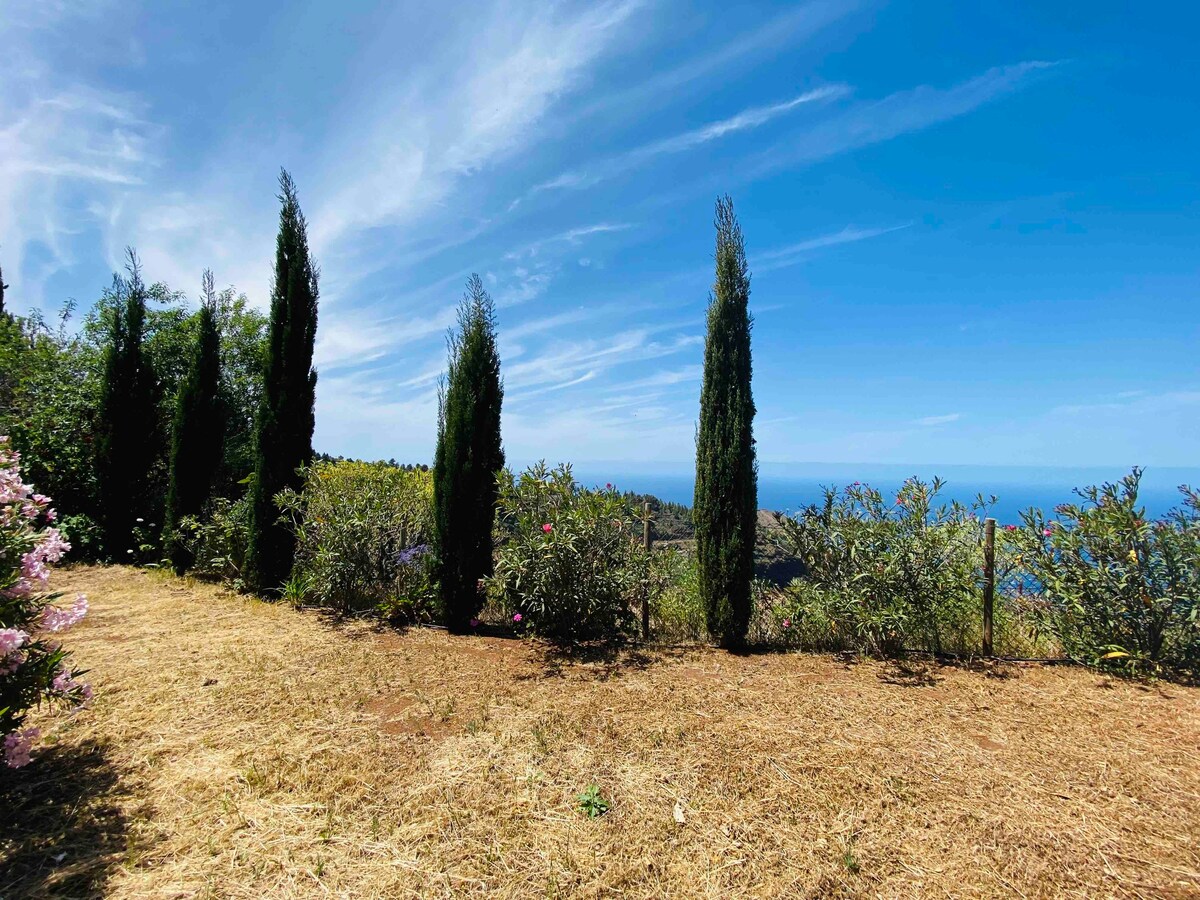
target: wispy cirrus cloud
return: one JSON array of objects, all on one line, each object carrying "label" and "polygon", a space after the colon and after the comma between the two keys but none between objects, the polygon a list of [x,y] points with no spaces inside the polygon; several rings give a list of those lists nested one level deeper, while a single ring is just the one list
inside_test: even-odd
[{"label": "wispy cirrus cloud", "polygon": [[962,413],[952,413],[948,414],[926,416],[916,420],[916,424],[927,427],[931,427],[953,423],[959,421],[962,417]]},{"label": "wispy cirrus cloud", "polygon": [[564,173],[534,186],[531,193],[565,189],[578,189],[587,188],[642,165],[659,156],[678,154],[734,133],[759,127],[804,105],[846,96],[850,91],[846,85],[830,85],[814,89],[780,103],[751,107],[727,118],[675,135],[648,143],[628,151]]},{"label": "wispy cirrus cloud", "polygon": [[860,228],[850,224],[839,231],[809,239],[777,249],[755,254],[752,263],[756,271],[768,271],[792,265],[802,260],[816,250],[865,240],[911,227],[913,223],[909,222],[897,226],[870,228]]},{"label": "wispy cirrus cloud", "polygon": [[1046,73],[1059,64],[1052,61],[1033,60],[990,69],[977,76],[945,89],[924,85],[911,90],[897,92],[875,102],[862,102],[837,115],[797,132],[750,160],[747,167],[749,178],[759,178],[780,169],[799,166],[927,128],[938,123],[956,118],[1027,85],[1038,75]]}]

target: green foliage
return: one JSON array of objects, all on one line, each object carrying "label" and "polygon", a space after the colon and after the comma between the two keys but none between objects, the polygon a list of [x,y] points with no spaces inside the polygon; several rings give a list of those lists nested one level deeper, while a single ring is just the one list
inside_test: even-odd
[{"label": "green foliage", "polygon": [[691,508],[685,505],[663,500],[653,495],[625,491],[622,496],[634,510],[642,510],[645,503],[649,503],[653,522],[653,535],[655,541],[674,541],[695,539],[695,531]]},{"label": "green foliage", "polygon": [[633,634],[637,626],[632,606],[640,603],[648,584],[649,561],[641,543],[641,529],[633,511],[615,491],[583,490],[575,483],[568,464],[550,470],[540,462],[517,478],[507,469],[500,476],[500,527],[506,539],[500,550],[488,589],[505,611],[529,631],[561,644]]},{"label": "green foliage", "polygon": [[250,587],[261,592],[277,592],[290,574],[295,550],[294,535],[282,519],[275,498],[282,490],[299,490],[303,483],[302,468],[311,462],[316,376],[312,361],[317,322],[318,272],[308,254],[306,224],[291,177],[285,170],[280,175],[281,209],[262,396],[256,420],[255,476],[251,484],[252,514],[246,573]]},{"label": "green foliage", "polygon": [[497,347],[494,306],[478,275],[472,275],[458,312],[458,329],[449,339],[449,372],[439,396],[439,416],[433,480],[434,516],[433,541],[439,585],[446,625],[453,631],[465,631],[483,603],[480,582],[493,571],[493,526],[497,496],[497,473],[505,466],[500,431],[503,391]]},{"label": "green foliage", "polygon": [[602,796],[598,785],[592,784],[582,793],[577,796],[577,800],[580,810],[590,818],[595,819],[607,813],[611,807],[610,802]]},{"label": "green foliage", "polygon": [[250,503],[248,496],[235,501],[222,497],[212,499],[200,517],[185,517],[179,521],[177,532],[192,560],[191,573],[196,576],[227,582],[237,589],[245,588],[243,574],[249,541]]},{"label": "green foliage", "polygon": [[429,473],[402,469],[382,463],[320,462],[307,469],[302,491],[284,489],[277,501],[291,521],[297,538],[296,562],[290,583],[292,598],[344,612],[378,609],[391,619],[429,619],[433,595],[429,574],[428,544],[432,509],[432,487]]},{"label": "green foliage", "polygon": [[810,507],[795,517],[781,519],[778,540],[802,561],[808,574],[792,584],[789,601],[778,610],[784,632],[792,641],[811,646],[889,654],[908,648],[938,651],[975,650],[981,610],[982,524],[972,510],[956,503],[935,508],[934,502],[944,483],[937,479],[928,484],[914,478],[905,482],[893,503],[877,490],[856,483],[842,491],[826,489],[823,505]]},{"label": "green foliage", "polygon": [[687,641],[698,641],[707,638],[706,612],[700,593],[699,571],[695,553],[676,546],[655,547],[650,559],[651,621],[652,633],[656,640]]},{"label": "green foliage", "polygon": [[707,611],[708,629],[725,647],[736,647],[744,641],[750,617],[757,505],[757,471],[752,426],[755,409],[751,391],[751,320],[748,309],[749,281],[742,233],[729,198],[723,196],[716,204],[716,277],[709,307],[697,442],[694,516],[701,594]]},{"label": "green foliage", "polygon": [[[85,515],[94,520],[100,515],[95,453],[101,355],[65,329],[72,307],[67,306],[57,327],[52,329],[37,314],[24,318],[0,316],[0,432],[10,435],[13,447],[22,454],[27,477],[56,499],[56,505],[66,515]],[[98,543],[88,547],[76,543],[75,558],[93,558],[101,550]]]},{"label": "green foliage", "polygon": [[220,341],[214,314],[216,299],[211,269],[204,273],[204,301],[199,314],[199,326],[189,367],[177,395],[171,442],[170,475],[166,506],[166,539],[170,561],[176,573],[181,575],[192,563],[190,551],[178,534],[177,524],[184,518],[198,515],[211,494],[222,456],[222,447],[225,431],[224,412],[220,389]]},{"label": "green foliage", "polygon": [[103,359],[98,418],[97,474],[99,478],[100,518],[104,532],[104,551],[109,558],[123,558],[130,546],[137,518],[161,520],[161,495],[155,491],[153,469],[161,449],[161,432],[158,411],[159,391],[155,372],[144,351],[146,293],[137,256],[129,249],[126,279],[114,278],[114,292],[124,300],[109,322],[108,340]]},{"label": "green foliage", "polygon": [[1023,513],[1024,526],[1012,533],[1023,565],[1042,586],[1041,621],[1070,655],[1089,663],[1147,673],[1169,672],[1194,677],[1200,674],[1200,494],[1182,487],[1184,505],[1162,521],[1150,523],[1138,501],[1141,470],[1136,468],[1119,482],[1077,490],[1081,502],[1059,505],[1055,519],[1048,522],[1040,510]]}]

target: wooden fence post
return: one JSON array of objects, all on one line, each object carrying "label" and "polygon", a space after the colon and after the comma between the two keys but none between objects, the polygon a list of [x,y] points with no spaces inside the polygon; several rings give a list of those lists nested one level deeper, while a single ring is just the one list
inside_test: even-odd
[{"label": "wooden fence post", "polygon": [[[648,578],[644,587],[644,595],[642,611],[642,627],[643,639],[648,641],[650,636],[650,584]],[[646,500],[643,507],[643,545],[648,555],[652,546],[651,523],[651,504]]]},{"label": "wooden fence post", "polygon": [[993,623],[995,584],[995,540],[996,520],[988,517],[985,522],[984,563],[983,628],[982,651],[984,656],[993,656]]}]

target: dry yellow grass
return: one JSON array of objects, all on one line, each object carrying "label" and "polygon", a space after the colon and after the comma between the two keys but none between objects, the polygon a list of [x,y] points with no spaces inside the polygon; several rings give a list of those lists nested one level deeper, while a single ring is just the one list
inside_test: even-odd
[{"label": "dry yellow grass", "polygon": [[[556,661],[529,644],[420,630],[391,635],[233,596],[214,588],[124,568],[62,572],[59,587],[89,592],[93,611],[70,641],[96,688],[95,707],[72,718],[42,718],[55,743],[27,770],[0,776],[0,896],[225,897],[581,896],[1200,897],[1200,691],[1174,686],[1140,686],[1069,668],[1025,667],[990,673],[953,668],[916,669],[798,654],[737,657],[706,649],[627,653],[595,662]],[[590,821],[578,810],[576,796],[594,781],[613,805],[608,815]]]}]

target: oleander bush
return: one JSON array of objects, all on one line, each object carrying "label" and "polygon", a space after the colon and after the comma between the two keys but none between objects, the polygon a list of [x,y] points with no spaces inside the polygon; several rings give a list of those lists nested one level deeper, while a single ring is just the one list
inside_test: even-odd
[{"label": "oleander bush", "polygon": [[915,478],[905,482],[894,499],[858,482],[842,490],[827,489],[823,503],[781,520],[778,541],[801,560],[808,575],[793,582],[788,592],[791,601],[777,604],[780,633],[788,643],[831,649],[848,649],[875,654],[894,654],[909,648],[940,652],[977,650],[981,603],[979,579],[982,568],[982,525],[976,513],[986,505],[982,498],[970,509],[960,504],[934,505],[943,484],[938,478],[927,484]]},{"label": "oleander bush", "polygon": [[1012,532],[1022,566],[1041,584],[1040,621],[1068,654],[1084,662],[1149,674],[1167,673],[1194,678],[1200,675],[1200,494],[1182,486],[1182,505],[1161,521],[1149,521],[1138,499],[1141,470],[1136,468],[1119,482],[1078,489],[1079,502],[1057,506],[1053,520],[1034,508],[1023,514],[1023,527]]},{"label": "oleander bush", "polygon": [[294,528],[297,540],[296,560],[286,592],[291,599],[344,612],[379,611],[393,619],[422,620],[432,613],[433,595],[428,556],[432,509],[432,486],[429,472],[399,468],[385,463],[342,461],[317,463],[305,470],[302,491],[286,490],[277,495],[277,502]]},{"label": "oleander bush", "polygon": [[78,679],[85,673],[73,667],[57,636],[83,618],[87,609],[87,598],[80,594],[66,609],[55,604],[61,595],[47,592],[50,566],[59,561],[71,546],[53,525],[56,516],[49,499],[22,482],[18,454],[10,449],[7,437],[0,437],[0,761],[16,769],[28,763],[33,742],[38,738],[38,729],[22,727],[29,710],[43,703],[77,707],[91,700],[91,687]]},{"label": "oleander bush", "polygon": [[492,600],[522,629],[561,644],[600,639],[617,639],[637,633],[636,612],[649,585],[649,557],[641,544],[641,526],[628,502],[612,488],[588,491],[575,483],[569,464],[550,469],[542,462],[530,467],[518,477],[506,469],[500,474],[498,528],[502,543],[497,555],[494,573],[486,585]]}]

